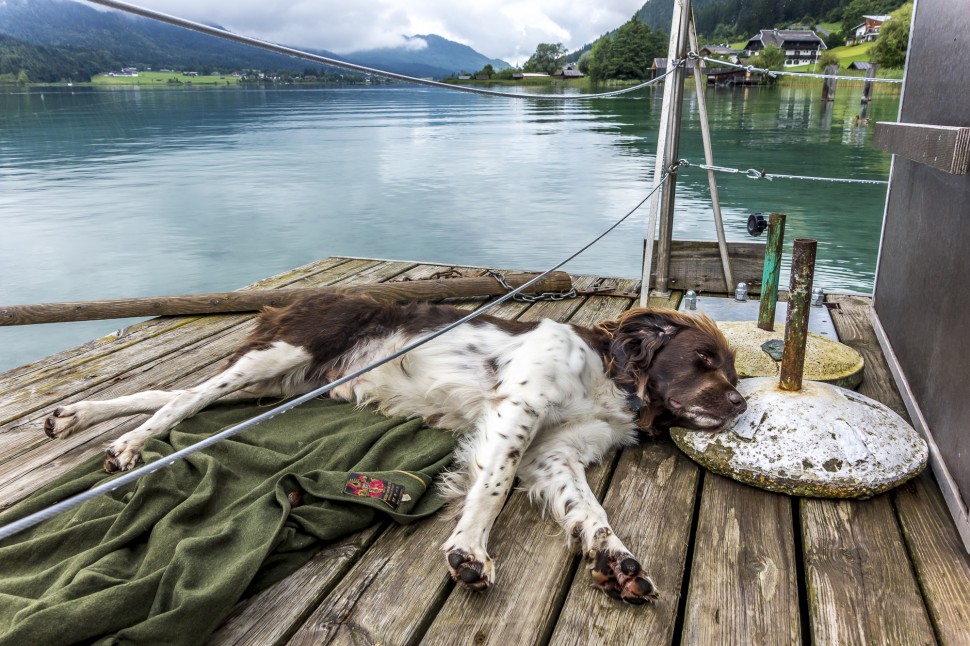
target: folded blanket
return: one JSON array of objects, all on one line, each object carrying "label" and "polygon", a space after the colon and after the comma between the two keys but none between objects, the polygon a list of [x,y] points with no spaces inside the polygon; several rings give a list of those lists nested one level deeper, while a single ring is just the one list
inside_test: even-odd
[{"label": "folded blanket", "polygon": [[[455,438],[448,432],[424,426],[419,420],[394,419],[327,400],[314,400],[0,543],[0,644],[194,644],[203,642],[237,602],[294,572],[327,542],[361,529],[387,515],[402,524],[433,513],[444,503],[430,483],[451,459]],[[258,413],[256,406],[236,404],[214,406],[146,444],[142,458],[151,462]],[[96,456],[1,516],[4,525],[109,479]]]}]

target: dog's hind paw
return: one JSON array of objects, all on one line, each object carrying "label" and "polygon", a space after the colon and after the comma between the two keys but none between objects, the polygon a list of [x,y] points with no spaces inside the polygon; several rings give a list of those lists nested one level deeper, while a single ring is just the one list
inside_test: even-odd
[{"label": "dog's hind paw", "polygon": [[483,591],[494,583],[495,578],[493,561],[486,555],[481,559],[476,558],[466,550],[459,548],[450,548],[447,553],[447,560],[449,571],[453,580],[463,587],[476,591]]},{"label": "dog's hind paw", "polygon": [[640,563],[628,553],[618,553],[604,550],[592,555],[593,564],[591,568],[591,574],[595,585],[612,597],[620,599],[628,603],[638,605],[657,600],[658,596],[656,587],[652,580],[643,573]]},{"label": "dog's hind paw", "polygon": [[45,434],[52,439],[62,439],[67,437],[80,427],[80,420],[72,406],[63,406],[57,408],[52,414],[45,419],[44,426]]},{"label": "dog's hind paw", "polygon": [[103,463],[105,471],[109,473],[114,473],[131,469],[137,464],[140,459],[140,447],[126,441],[123,436],[110,445],[106,451],[106,456]]}]

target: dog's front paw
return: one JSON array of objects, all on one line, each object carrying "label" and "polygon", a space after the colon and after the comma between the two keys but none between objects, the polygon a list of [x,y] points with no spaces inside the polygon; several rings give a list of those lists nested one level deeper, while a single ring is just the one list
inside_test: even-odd
[{"label": "dog's front paw", "polygon": [[81,426],[80,419],[74,406],[66,406],[58,407],[52,414],[45,419],[44,426],[45,434],[52,439],[62,439],[67,437]]},{"label": "dog's front paw", "polygon": [[650,578],[643,573],[640,563],[628,553],[620,553],[604,550],[591,554],[592,565],[591,574],[595,585],[603,590],[610,596],[632,604],[643,604],[658,599],[658,593],[656,587]]},{"label": "dog's front paw", "polygon": [[462,586],[475,591],[483,591],[495,582],[494,564],[489,556],[484,553],[478,557],[464,549],[453,547],[446,548],[448,566],[452,579]]},{"label": "dog's front paw", "polygon": [[132,469],[140,459],[140,445],[127,440],[123,436],[110,444],[106,451],[106,455],[103,465],[106,472],[113,473]]}]

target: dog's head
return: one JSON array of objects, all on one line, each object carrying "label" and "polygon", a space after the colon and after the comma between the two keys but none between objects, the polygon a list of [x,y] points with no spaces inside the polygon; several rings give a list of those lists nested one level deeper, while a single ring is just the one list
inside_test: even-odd
[{"label": "dog's head", "polygon": [[609,353],[610,373],[615,382],[643,400],[637,425],[644,430],[666,428],[677,426],[699,430],[719,430],[747,408],[745,400],[735,388],[738,381],[733,352],[713,321],[705,316],[694,316],[664,309],[639,308],[630,310],[617,320],[604,323],[598,327],[609,335]]}]

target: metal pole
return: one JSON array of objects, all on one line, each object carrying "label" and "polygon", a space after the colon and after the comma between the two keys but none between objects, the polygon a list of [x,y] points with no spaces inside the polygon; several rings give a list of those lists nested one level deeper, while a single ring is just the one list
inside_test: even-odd
[{"label": "metal pole", "polygon": [[786,215],[773,213],[769,217],[769,221],[765,253],[758,323],[758,328],[768,331],[773,331],[777,304],[779,280],[783,246],[785,222]]},{"label": "metal pole", "polygon": [[[676,187],[676,173],[672,173],[661,193],[660,204],[656,279],[654,289],[656,293],[664,296],[669,295],[669,274]],[[681,127],[684,80],[684,68],[678,68],[669,78],[672,91],[672,97],[667,126],[667,144],[664,157],[664,167],[671,170],[678,161],[680,131]],[[687,56],[687,29],[690,13],[690,0],[683,0],[678,31],[677,50],[676,57],[681,60]]]},{"label": "metal pole", "polygon": [[[714,170],[707,171],[715,224],[725,283],[725,292],[730,294],[735,285],[731,269],[730,262],[719,199],[719,195]],[[713,165],[713,158],[708,113],[706,103],[706,82],[702,70],[703,61],[696,59],[694,67],[694,75],[702,137],[706,164]],[[691,51],[695,52],[699,51],[695,27],[694,17],[691,10],[689,26],[689,39]]]},{"label": "metal pole", "polygon": [[813,239],[796,239],[793,244],[792,264],[788,311],[786,322],[784,345],[780,377],[780,389],[787,391],[797,391],[801,389],[808,329],[809,312],[817,245],[817,241]]},{"label": "metal pole", "polygon": [[[679,121],[680,108],[679,103],[682,97],[683,69],[678,69],[665,79],[657,144],[653,185],[655,191],[661,181],[665,170],[670,168],[670,155],[668,155],[668,144],[671,140],[670,123],[672,119]],[[640,306],[646,306],[648,302],[652,262],[661,196],[675,190],[675,183],[671,177],[667,184],[654,194],[651,200],[644,249]],[[674,5],[667,61],[668,66],[673,65],[676,60],[684,56],[679,52],[685,49],[685,40],[681,37],[686,30],[686,18],[689,14],[690,0],[674,0]],[[658,250],[658,280],[661,263],[665,264],[664,271],[668,270],[669,260],[665,263],[661,255],[662,245]],[[666,290],[666,279],[662,290]],[[669,254],[669,245],[665,251]],[[659,283],[655,283],[655,287],[659,288]]]}]

